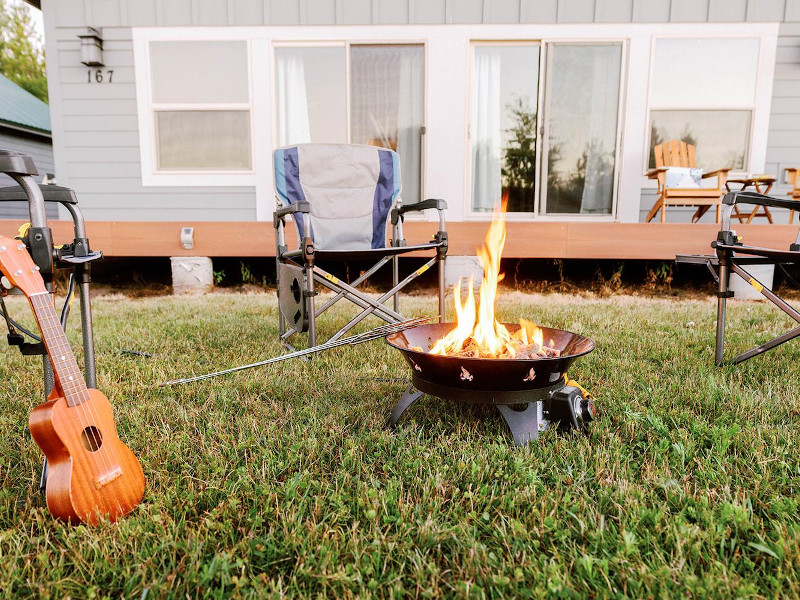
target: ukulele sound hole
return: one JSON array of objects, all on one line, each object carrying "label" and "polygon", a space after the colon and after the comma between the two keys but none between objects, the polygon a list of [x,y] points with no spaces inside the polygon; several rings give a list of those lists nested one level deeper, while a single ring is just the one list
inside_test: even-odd
[{"label": "ukulele sound hole", "polygon": [[99,430],[94,426],[88,426],[81,432],[81,444],[88,452],[95,452],[103,445],[102,436]]}]

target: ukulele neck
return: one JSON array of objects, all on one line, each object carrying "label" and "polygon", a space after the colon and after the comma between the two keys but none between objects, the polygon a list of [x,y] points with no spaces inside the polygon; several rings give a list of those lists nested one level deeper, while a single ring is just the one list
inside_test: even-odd
[{"label": "ukulele neck", "polygon": [[52,365],[55,377],[69,406],[76,406],[89,399],[88,391],[83,377],[52,303],[50,294],[46,292],[29,295],[29,300],[35,317],[39,325],[44,343]]}]

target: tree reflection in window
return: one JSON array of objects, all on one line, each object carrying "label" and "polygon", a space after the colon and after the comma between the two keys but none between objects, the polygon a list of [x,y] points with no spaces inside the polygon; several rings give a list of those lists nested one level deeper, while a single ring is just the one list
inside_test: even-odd
[{"label": "tree reflection in window", "polygon": [[501,171],[503,196],[508,198],[507,212],[533,212],[535,208],[536,141],[537,116],[525,99],[515,96],[513,100],[506,105],[506,110],[513,119],[513,126],[505,130],[508,135],[508,143],[505,149]]}]

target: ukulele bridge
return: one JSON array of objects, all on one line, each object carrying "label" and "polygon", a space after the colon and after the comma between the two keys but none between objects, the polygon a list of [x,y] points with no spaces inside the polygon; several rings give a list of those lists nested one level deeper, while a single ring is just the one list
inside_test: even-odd
[{"label": "ukulele bridge", "polygon": [[117,465],[110,470],[100,475],[92,480],[95,486],[98,490],[107,485],[116,479],[122,476],[122,471],[121,466]]}]

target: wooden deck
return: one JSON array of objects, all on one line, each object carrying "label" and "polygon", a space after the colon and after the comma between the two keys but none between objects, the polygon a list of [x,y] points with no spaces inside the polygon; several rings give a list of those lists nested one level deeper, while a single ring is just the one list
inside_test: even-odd
[{"label": "wooden deck", "polygon": [[[642,259],[674,259],[676,254],[702,254],[710,252],[710,244],[719,228],[717,224],[603,223],[524,223],[510,222],[507,227],[507,239],[503,257],[508,258]],[[132,257],[141,256],[269,257],[275,255],[272,223],[261,222],[87,222],[87,229],[92,249],[103,250],[106,256]],[[734,227],[746,244],[787,249],[797,236],[799,225],[741,224]],[[460,222],[447,224],[451,255],[474,255],[476,247],[480,245],[487,230],[487,222]],[[406,237],[410,244],[426,242],[437,228],[437,223],[409,222],[405,225]],[[72,223],[67,221],[50,221],[57,244],[72,240]],[[194,250],[181,249],[179,238],[181,227],[194,227]],[[3,219],[0,223],[0,233],[13,234],[22,222]],[[287,238],[290,244],[296,244],[292,227],[287,227]]]}]

